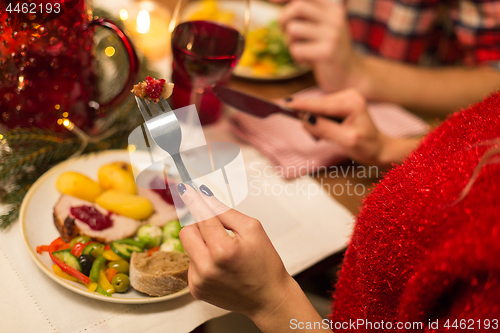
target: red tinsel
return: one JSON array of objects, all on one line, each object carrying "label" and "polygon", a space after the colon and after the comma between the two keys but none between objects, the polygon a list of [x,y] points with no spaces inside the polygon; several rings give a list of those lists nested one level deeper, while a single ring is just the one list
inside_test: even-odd
[{"label": "red tinsel", "polygon": [[[488,319],[491,323],[489,332],[500,331],[500,185],[500,163],[489,163],[481,169],[472,187],[463,200],[457,201],[482,157],[495,144],[490,141],[500,137],[500,94],[495,94],[484,101],[452,116],[425,139],[420,147],[401,165],[391,170],[364,203],[364,207],[358,217],[355,231],[346,255],[335,295],[331,319],[338,324],[361,319],[374,323],[389,322],[394,325],[392,329],[377,329],[359,325],[356,329],[336,329],[335,332],[393,332],[414,330],[396,329],[396,323],[423,322],[424,332],[445,331],[446,322],[451,328],[445,332],[458,332],[467,331],[459,325],[464,322],[477,333],[485,330]],[[491,329],[495,318],[498,329]],[[428,327],[438,321],[438,328]]]}]

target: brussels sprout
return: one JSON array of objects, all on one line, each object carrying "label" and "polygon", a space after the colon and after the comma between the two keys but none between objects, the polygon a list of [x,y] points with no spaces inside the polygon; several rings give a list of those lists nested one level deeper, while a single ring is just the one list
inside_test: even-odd
[{"label": "brussels sprout", "polygon": [[166,223],[163,228],[163,239],[166,240],[172,238],[179,238],[179,233],[182,227],[181,226],[180,222],[177,220],[173,220]]},{"label": "brussels sprout", "polygon": [[162,243],[159,250],[165,252],[185,252],[183,247],[179,239],[173,238],[171,238],[166,240],[166,241]]},{"label": "brussels sprout", "polygon": [[162,237],[162,231],[160,227],[152,224],[148,224],[150,225],[145,225],[140,227],[137,232],[137,236],[141,242],[143,242],[147,248],[151,248],[157,246],[161,243]]}]

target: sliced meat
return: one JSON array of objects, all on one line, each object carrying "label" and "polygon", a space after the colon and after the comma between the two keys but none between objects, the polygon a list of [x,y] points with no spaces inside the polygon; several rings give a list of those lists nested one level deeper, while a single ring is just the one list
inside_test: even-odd
[{"label": "sliced meat", "polygon": [[67,242],[79,234],[91,237],[98,241],[108,243],[117,240],[133,236],[141,223],[133,219],[117,214],[111,214],[110,217],[113,223],[112,227],[100,230],[94,230],[86,223],[74,217],[70,212],[71,207],[88,206],[94,207],[104,215],[110,214],[107,210],[93,203],[67,195],[62,195],[54,208],[54,222],[56,227],[60,233],[62,238]]},{"label": "sliced meat", "polygon": [[[154,224],[160,226],[164,226],[168,221],[175,220],[179,219],[175,206],[168,203],[161,197],[161,195],[152,190],[138,187],[138,194],[141,196],[146,198],[150,201],[154,208],[155,213],[147,220],[147,224]],[[187,212],[187,207],[184,207],[181,211],[180,217],[184,216]]]}]

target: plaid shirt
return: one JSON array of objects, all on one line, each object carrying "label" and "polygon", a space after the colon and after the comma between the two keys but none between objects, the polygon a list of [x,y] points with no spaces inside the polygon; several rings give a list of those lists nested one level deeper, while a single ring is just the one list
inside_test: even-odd
[{"label": "plaid shirt", "polygon": [[500,0],[346,0],[346,5],[353,41],[363,51],[389,59],[393,59],[409,63],[430,64],[446,64],[459,63],[469,66],[480,64],[486,64],[500,68]]}]

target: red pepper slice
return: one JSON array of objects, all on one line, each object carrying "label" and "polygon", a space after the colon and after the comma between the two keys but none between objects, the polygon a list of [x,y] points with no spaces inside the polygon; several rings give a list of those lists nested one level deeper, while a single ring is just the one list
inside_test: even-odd
[{"label": "red pepper slice", "polygon": [[152,256],[153,253],[159,251],[159,246],[156,246],[152,248],[147,251],[148,257]]},{"label": "red pepper slice", "polygon": [[110,250],[111,249],[110,244],[109,244],[105,245],[104,251],[105,250]]},{"label": "red pepper slice", "polygon": [[49,254],[53,252],[58,251],[62,246],[68,244],[60,237],[59,237],[53,241],[49,246]]},{"label": "red pepper slice", "polygon": [[75,255],[77,258],[80,257],[83,250],[88,244],[80,243],[76,243],[71,250],[71,254]]},{"label": "red pepper slice", "polygon": [[67,244],[62,244],[64,245],[60,246],[58,250],[70,249],[71,247],[72,246],[68,243],[65,243]]},{"label": "red pepper slice", "polygon": [[50,244],[49,249],[49,254],[53,262],[58,265],[61,269],[63,271],[75,277],[81,281],[86,284],[90,284],[90,279],[82,273],[66,264],[51,254],[54,252],[60,249],[65,246],[66,243],[59,237]]},{"label": "red pepper slice", "polygon": [[36,248],[36,252],[39,254],[41,254],[46,251],[48,252],[49,250],[49,245],[44,245],[40,246],[37,246]]}]

